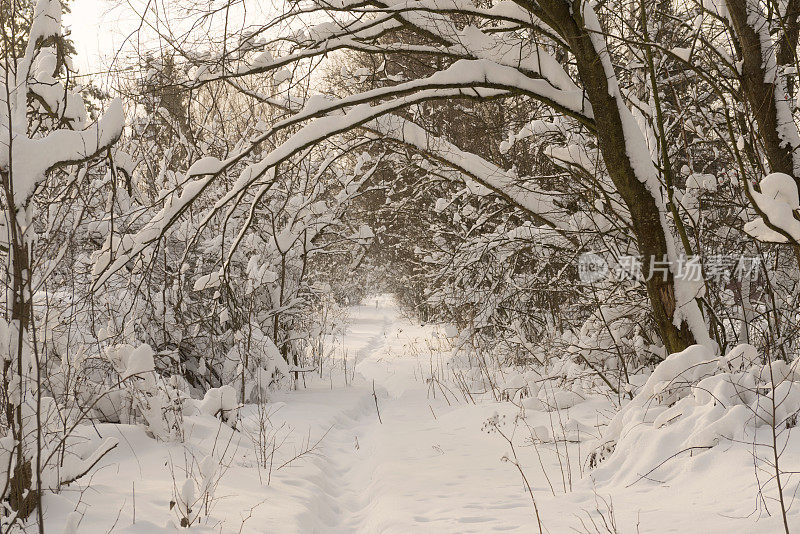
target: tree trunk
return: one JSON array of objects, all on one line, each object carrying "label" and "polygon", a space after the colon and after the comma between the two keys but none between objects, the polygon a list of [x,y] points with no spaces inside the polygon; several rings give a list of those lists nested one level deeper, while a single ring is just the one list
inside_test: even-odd
[{"label": "tree trunk", "polygon": [[[599,148],[609,175],[629,210],[634,233],[642,260],[642,268],[645,274],[650,273],[651,262],[668,258],[667,236],[662,214],[653,195],[637,173],[629,152],[630,141],[623,125],[623,116],[616,97],[610,94],[609,85],[603,62],[592,41],[592,35],[584,23],[578,3],[572,6],[563,0],[540,0],[544,20],[564,38],[574,56],[587,98],[591,103],[597,127],[597,137]],[[662,340],[669,353],[678,352],[695,343],[696,339],[684,319],[677,327],[674,323],[676,307],[675,282],[671,270],[665,273],[653,270],[653,274],[645,283],[654,318]]]},{"label": "tree trunk", "polygon": [[[764,62],[764,52],[760,37],[752,24],[748,20],[747,2],[743,0],[727,0],[727,5],[738,48],[742,58],[741,77],[741,86],[742,96],[747,102],[758,127],[759,135],[769,167],[772,172],[780,172],[793,176],[800,190],[800,177],[796,176],[793,161],[793,148],[789,142],[781,136],[781,122],[776,100],[776,82],[780,79],[777,73],[766,73]],[[786,24],[788,32],[784,35],[775,58],[776,65],[787,64],[794,60],[794,50],[797,44],[798,9],[800,4],[797,0],[790,0]],[[797,128],[793,123],[786,127]]]},{"label": "tree trunk", "polygon": [[9,221],[6,239],[9,248],[6,267],[12,286],[6,290],[6,314],[15,330],[9,348],[4,367],[3,384],[6,403],[6,416],[14,441],[14,465],[10,474],[8,499],[11,509],[15,511],[22,520],[27,519],[37,508],[39,497],[38,488],[33,487],[33,468],[29,452],[25,446],[25,425],[23,419],[22,407],[25,397],[25,384],[23,350],[26,340],[32,311],[30,298],[29,279],[30,271],[27,245],[24,232],[18,222],[18,214],[14,207],[12,179],[11,173],[4,173],[3,178],[3,187],[6,205],[6,220]]}]

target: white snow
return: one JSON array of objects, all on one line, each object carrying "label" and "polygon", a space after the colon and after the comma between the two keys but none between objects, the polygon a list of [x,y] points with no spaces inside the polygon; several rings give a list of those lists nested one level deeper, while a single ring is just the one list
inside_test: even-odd
[{"label": "white snow", "polygon": [[198,405],[200,412],[205,415],[215,416],[221,412],[227,412],[233,410],[238,406],[236,389],[229,385],[224,385],[219,388],[212,388],[207,391],[202,401]]},{"label": "white snow", "polygon": [[761,179],[760,186],[761,192],[756,191],[751,184],[747,184],[752,198],[759,209],[768,219],[769,223],[780,231],[777,231],[767,225],[763,218],[759,217],[745,224],[744,228],[747,233],[756,238],[764,241],[787,242],[787,235],[796,241],[800,241],[800,223],[795,216],[796,210],[800,209],[800,201],[798,201],[798,190],[793,178],[783,173],[772,173]]},{"label": "white snow", "polygon": [[[236,391],[229,385],[208,392],[198,415],[184,415],[185,444],[154,441],[138,426],[99,424],[82,432],[89,444],[116,437],[120,445],[72,488],[78,490],[45,497],[47,531],[105,532],[116,523],[116,532],[157,534],[176,531],[180,512],[194,517],[191,532],[372,533],[434,532],[438,533],[537,532],[531,501],[515,468],[501,458],[512,455],[507,444],[496,432],[482,432],[488,420],[513,437],[517,456],[531,484],[546,532],[568,532],[580,527],[580,517],[600,520],[601,498],[612,503],[620,532],[776,533],[778,518],[752,513],[758,486],[752,471],[751,445],[724,439],[740,433],[738,412],[709,426],[718,410],[705,396],[694,401],[705,413],[692,443],[705,445],[724,441],[725,446],[687,452],[677,461],[669,462],[672,426],[664,430],[644,425],[623,455],[619,453],[591,472],[586,464],[592,445],[603,433],[613,408],[608,398],[577,394],[553,386],[541,387],[538,397],[523,397],[522,407],[477,396],[474,404],[462,398],[446,380],[448,367],[454,364],[445,335],[453,336],[452,328],[423,325],[402,316],[389,297],[380,297],[350,309],[351,323],[337,350],[336,370],[322,376],[308,374],[307,388],[275,395],[263,411],[251,404],[241,408],[235,431],[214,414],[238,408]],[[714,358],[705,347],[698,346],[671,357],[650,376],[644,391],[672,395],[676,374],[695,382],[721,362],[732,367],[752,361],[752,350],[738,349],[725,359]],[[263,464],[258,437],[264,421],[278,444],[272,458]],[[644,440],[643,435],[663,433],[662,440]],[[785,462],[797,462],[797,454],[787,452]],[[621,462],[636,467],[620,471]],[[208,516],[200,502],[210,502]],[[789,519],[800,520],[796,507]]]},{"label": "white snow", "polygon": [[147,344],[143,344],[131,351],[127,358],[125,364],[125,371],[121,376],[122,379],[139,375],[143,373],[153,371],[155,367],[154,362],[154,353],[151,347]]}]

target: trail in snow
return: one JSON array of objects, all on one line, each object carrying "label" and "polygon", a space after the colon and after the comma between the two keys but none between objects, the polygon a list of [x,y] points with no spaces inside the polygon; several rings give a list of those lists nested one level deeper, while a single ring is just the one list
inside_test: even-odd
[{"label": "trail in snow", "polygon": [[[120,444],[94,471],[61,494],[45,497],[46,531],[61,533],[68,514],[76,510],[83,516],[77,532],[145,534],[187,532],[169,525],[178,521],[170,505],[180,484],[209,453],[220,460],[220,476],[210,503],[210,513],[190,533],[365,534],[538,532],[531,500],[516,468],[500,459],[510,453],[508,444],[495,434],[481,432],[486,420],[494,415],[505,416],[509,433],[521,411],[511,403],[486,400],[467,402],[446,379],[452,374],[442,327],[418,324],[402,316],[390,299],[384,298],[351,308],[350,325],[337,350],[335,365],[321,376],[307,376],[307,388],[275,394],[268,406],[267,432],[277,448],[267,466],[262,463],[264,449],[253,438],[261,416],[255,405],[242,408],[238,432],[210,416],[189,416],[184,419],[186,443],[161,443],[147,437],[139,426],[104,424],[86,430],[87,451],[108,436],[120,438]],[[619,532],[702,532],[707,533],[776,532],[777,519],[752,514],[757,493],[748,444],[731,445],[668,464],[669,484],[646,479],[629,488],[595,484],[583,468],[588,446],[584,441],[532,444],[527,426],[580,428],[584,436],[613,413],[605,398],[591,398],[559,414],[528,410],[514,434],[514,443],[538,504],[546,533],[582,532],[589,516],[602,523],[598,509],[608,515],[603,499],[612,504]],[[378,419],[373,392],[373,383],[382,421]],[[311,453],[301,453],[317,442]]]},{"label": "trail in snow", "polygon": [[[300,505],[301,511],[282,532],[357,533],[444,533],[539,532],[531,500],[516,468],[501,459],[511,451],[498,435],[481,432],[485,421],[496,413],[506,418],[505,430],[511,432],[520,409],[508,402],[480,401],[473,405],[432,385],[431,375],[448,376],[448,356],[436,350],[445,329],[414,323],[400,314],[390,300],[384,299],[377,310],[373,303],[353,308],[350,329],[342,344],[358,353],[355,384],[345,390],[312,389],[287,394],[287,407],[294,413],[311,413],[323,406],[343,406],[324,441],[321,454],[313,460],[313,474],[295,482],[306,490]],[[526,424],[518,425],[514,442],[537,501],[546,533],[594,531],[589,517],[599,525],[610,520],[610,506],[619,532],[686,533],[774,532],[779,518],[752,514],[757,491],[747,445],[727,448],[673,465],[674,478],[667,485],[647,480],[630,488],[596,485],[585,467],[588,433],[614,413],[610,403],[604,398],[591,398],[559,414],[528,410],[524,422],[532,427],[581,428],[581,441],[539,444],[534,447]],[[379,423],[372,394],[374,380],[383,424]],[[326,420],[326,409],[321,409],[319,424]]]},{"label": "trail in snow", "polygon": [[[356,397],[353,408],[337,419],[325,439],[321,454],[313,460],[319,474],[306,479],[302,485],[315,486],[304,505],[305,511],[298,519],[298,531],[342,533],[461,532],[528,531],[531,525],[532,509],[516,475],[500,463],[501,443],[492,443],[496,449],[488,454],[469,445],[470,440],[483,440],[480,429],[484,420],[492,414],[493,407],[449,406],[441,392],[434,398],[424,373],[432,364],[427,348],[437,329],[411,323],[384,302],[380,309],[367,305],[354,308],[345,346],[358,346],[357,380],[348,393]],[[312,391],[298,394],[309,401],[332,402],[336,392]],[[373,380],[383,423],[379,422],[372,389]],[[299,395],[292,393],[287,405]]]}]

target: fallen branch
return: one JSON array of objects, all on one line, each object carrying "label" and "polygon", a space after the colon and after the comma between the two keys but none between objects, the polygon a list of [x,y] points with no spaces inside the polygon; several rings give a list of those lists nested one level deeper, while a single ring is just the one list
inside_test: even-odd
[{"label": "fallen branch", "polygon": [[382,424],[382,421],[379,409],[377,396],[376,394],[375,387],[375,383],[373,379],[372,383],[373,389],[373,396],[376,408],[377,415],[379,420],[379,423]]},{"label": "fallen branch", "polygon": [[84,476],[107,454],[118,446],[118,442],[114,438],[109,438],[101,447],[88,459],[85,461],[89,464],[77,474],[66,480],[60,482],[59,486],[64,486],[69,484]]},{"label": "fallen branch", "polygon": [[690,451],[697,449],[703,450],[712,448],[712,446],[692,446],[679,451],[673,454],[667,458],[651,469],[646,473],[633,482],[625,487],[628,488],[639,482],[641,480],[648,477],[649,474],[656,470],[663,465],[668,461],[685,452]]}]

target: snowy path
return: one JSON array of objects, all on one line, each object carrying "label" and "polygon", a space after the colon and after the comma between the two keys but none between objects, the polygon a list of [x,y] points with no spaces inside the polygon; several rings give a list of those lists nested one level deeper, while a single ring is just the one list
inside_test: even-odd
[{"label": "snowy path", "polygon": [[[345,346],[358,346],[357,384],[350,388],[346,397],[354,406],[339,417],[325,439],[321,455],[313,461],[319,473],[303,483],[312,488],[303,507],[307,510],[298,519],[298,531],[361,533],[530,531],[532,509],[514,473],[501,463],[502,448],[498,441],[496,452],[466,446],[473,440],[488,442],[479,431],[484,419],[492,414],[493,407],[450,406],[440,393],[434,399],[423,376],[431,364],[429,355],[414,350],[414,344],[428,341],[434,329],[413,324],[400,318],[392,308],[375,310],[374,305],[356,308]],[[292,394],[292,404],[286,404],[292,411],[304,409],[296,403],[297,396],[306,397],[310,404],[321,394],[330,402],[342,401],[335,390],[312,392]],[[379,422],[372,391],[373,379],[383,423]],[[498,470],[509,476],[495,476]]]},{"label": "snowy path", "polygon": [[[539,532],[530,498],[515,467],[500,460],[510,449],[498,435],[481,432],[485,421],[496,413],[507,417],[509,431],[520,410],[511,403],[486,400],[474,404],[448,397],[428,380],[432,374],[448,376],[446,354],[437,350],[443,337],[439,327],[416,324],[403,317],[387,299],[351,309],[349,330],[341,341],[340,360],[333,373],[308,378],[307,388],[276,394],[269,404],[269,429],[278,445],[268,469],[259,463],[259,448],[245,432],[236,432],[210,415],[185,418],[185,443],[160,443],[146,436],[140,427],[105,424],[87,430],[87,447],[107,436],[120,438],[120,444],[92,474],[60,495],[47,496],[46,506],[47,532],[64,533],[65,517],[75,509],[83,516],[77,532],[147,534],[187,532],[167,525],[177,519],[169,505],[176,488],[199,460],[210,453],[221,460],[220,479],[214,490],[210,514],[189,531],[202,533],[349,534],[446,534],[508,532],[531,533]],[[606,510],[601,500],[612,498],[618,532],[777,533],[775,519],[753,514],[757,492],[747,445],[718,447],[706,454],[667,465],[669,484],[646,480],[630,487],[614,483],[593,485],[591,478],[580,473],[588,444],[574,443],[556,452],[551,442],[534,448],[521,427],[514,441],[540,509],[545,533],[586,532],[580,523],[590,516],[601,522],[597,509]],[[585,429],[611,411],[606,399],[589,399],[562,413],[566,426],[577,420]],[[525,420],[530,426],[551,425],[552,412],[528,411]],[[252,427],[259,417],[255,405],[242,409],[240,425]],[[319,442],[313,453],[290,462],[296,454]],[[372,391],[374,383],[382,424],[379,420]],[[343,376],[345,354],[349,379]]]},{"label": "snowy path", "polygon": [[[354,308],[344,345],[359,356],[355,384],[345,389],[311,389],[287,394],[286,420],[313,417],[309,424],[319,429],[331,424],[321,455],[314,458],[312,472],[291,483],[304,490],[293,503],[299,512],[276,532],[352,533],[446,533],[539,532],[530,499],[515,468],[500,459],[510,451],[499,436],[482,432],[483,423],[494,414],[503,414],[510,423],[519,412],[510,402],[448,402],[426,379],[443,363],[430,347],[443,333],[437,327],[414,324],[402,316],[386,301],[377,310],[374,305]],[[618,532],[687,533],[775,532],[777,518],[758,517],[753,511],[756,489],[747,446],[717,451],[720,456],[705,455],[677,465],[672,484],[640,483],[632,487],[594,485],[590,476],[582,477],[581,459],[589,452],[578,443],[557,452],[549,445],[539,445],[537,454],[521,434],[514,440],[539,505],[545,532],[554,533],[595,531],[588,519],[589,515],[600,525],[600,509],[609,521],[605,500],[613,507]],[[563,417],[590,426],[611,408],[606,401],[589,400],[563,413]],[[530,425],[551,425],[547,412],[527,412]],[[374,379],[383,424],[378,419],[372,392]],[[719,491],[722,486],[737,491]]]}]

